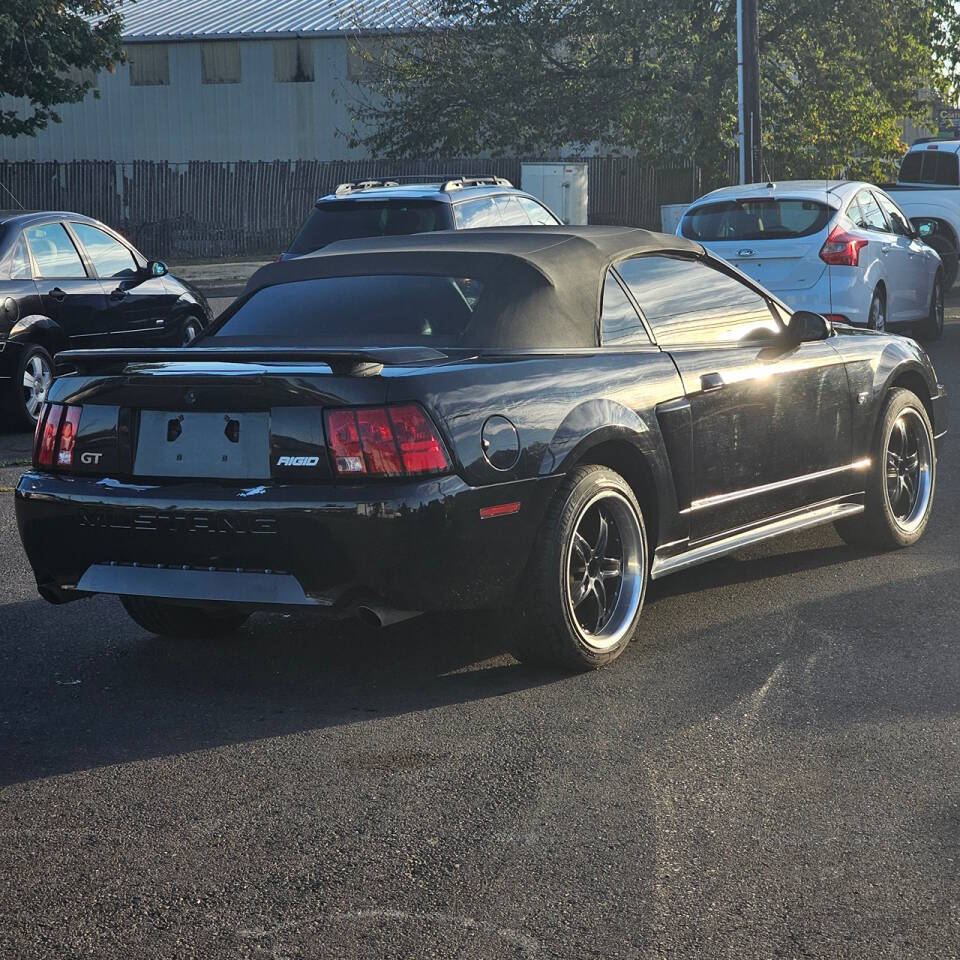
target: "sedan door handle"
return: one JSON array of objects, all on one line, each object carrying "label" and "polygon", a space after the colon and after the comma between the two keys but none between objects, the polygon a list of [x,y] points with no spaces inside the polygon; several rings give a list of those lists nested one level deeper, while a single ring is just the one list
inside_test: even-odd
[{"label": "sedan door handle", "polygon": [[63,301],[66,297],[66,292],[59,287],[55,287],[49,291],[49,296],[53,299],[57,301]]},{"label": "sedan door handle", "polygon": [[700,379],[701,383],[701,391],[705,393],[715,391],[720,389],[725,385],[722,377],[719,373],[713,372],[714,373],[703,374]]}]

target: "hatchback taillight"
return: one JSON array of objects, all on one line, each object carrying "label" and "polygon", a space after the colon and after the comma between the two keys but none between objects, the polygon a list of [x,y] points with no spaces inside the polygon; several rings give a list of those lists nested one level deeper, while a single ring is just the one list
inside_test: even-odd
[{"label": "hatchback taillight", "polygon": [[437,430],[425,412],[416,403],[381,407],[341,408],[324,412],[327,439],[334,471],[337,476],[403,477],[445,473],[451,469],[450,462]]},{"label": "hatchback taillight", "polygon": [[842,226],[837,225],[829,235],[822,248],[819,255],[824,262],[830,265],[839,265],[857,267],[859,263],[859,251],[868,244],[867,240],[853,236],[845,231]]},{"label": "hatchback taillight", "polygon": [[69,467],[73,465],[75,447],[82,410],[80,406],[46,403],[43,407],[37,422],[34,443],[34,465],[41,467]]}]

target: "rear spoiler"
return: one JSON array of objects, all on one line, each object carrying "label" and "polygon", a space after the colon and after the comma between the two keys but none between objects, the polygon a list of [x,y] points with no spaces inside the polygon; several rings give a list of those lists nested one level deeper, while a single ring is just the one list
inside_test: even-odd
[{"label": "rear spoiler", "polygon": [[57,374],[91,374],[128,371],[132,365],[211,362],[254,363],[289,362],[300,363],[323,363],[331,367],[335,374],[361,377],[378,375],[385,366],[399,366],[448,360],[448,355],[429,347],[417,346],[378,347],[362,350],[350,348],[230,347],[186,346],[169,348],[110,348],[95,350],[69,350],[56,354]]}]

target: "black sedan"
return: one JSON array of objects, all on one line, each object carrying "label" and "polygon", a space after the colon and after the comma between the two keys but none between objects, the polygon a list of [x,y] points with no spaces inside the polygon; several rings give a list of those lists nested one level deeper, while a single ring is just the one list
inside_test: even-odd
[{"label": "black sedan", "polygon": [[0,211],[0,422],[32,429],[53,378],[53,354],[70,347],[182,345],[196,338],[211,321],[210,310],[203,295],[188,284],[169,275],[163,262],[147,260],[119,234],[100,222],[75,213],[53,212]]},{"label": "black sedan", "polygon": [[34,469],[23,476],[15,494],[19,528],[42,595],[57,604],[95,593],[117,594],[138,624],[161,635],[203,635],[237,629],[255,609],[299,606],[386,623],[427,610],[503,608],[518,657],[584,669],[615,660],[636,632],[648,581],[788,531],[834,522],[844,538],[885,548],[908,546],[924,534],[933,504],[938,444],[947,428],[946,396],[924,351],[910,339],[831,325],[819,315],[789,312],[764,290],[690,241],[630,229],[558,227],[451,233],[334,244],[318,255],[265,267],[196,345],[185,350],[75,351],[64,354],[37,433]]}]

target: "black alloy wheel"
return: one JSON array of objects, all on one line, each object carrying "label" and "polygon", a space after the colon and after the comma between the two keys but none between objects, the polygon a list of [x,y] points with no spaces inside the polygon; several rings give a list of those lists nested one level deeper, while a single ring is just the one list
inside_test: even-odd
[{"label": "black alloy wheel", "polygon": [[525,588],[515,613],[514,652],[521,661],[582,670],[594,669],[613,661],[625,650],[636,630],[647,586],[649,563],[643,514],[632,489],[623,477],[605,466],[586,466],[575,469],[562,485],[548,511],[532,553]]},{"label": "black alloy wheel", "polygon": [[936,477],[936,454],[930,418],[924,404],[912,391],[895,387],[887,396],[877,429],[866,482],[865,509],[862,514],[837,522],[836,527],[841,537],[849,543],[892,549],[909,546],[918,541],[928,526],[934,501]]}]

